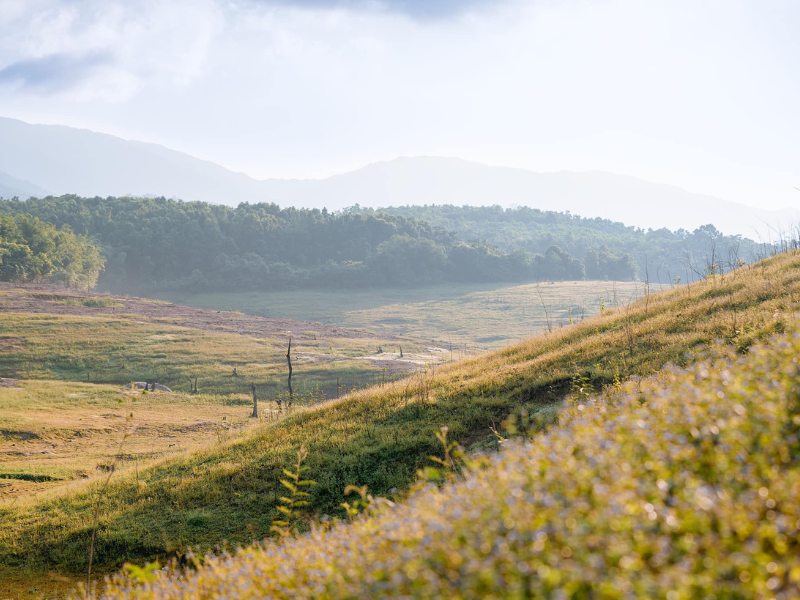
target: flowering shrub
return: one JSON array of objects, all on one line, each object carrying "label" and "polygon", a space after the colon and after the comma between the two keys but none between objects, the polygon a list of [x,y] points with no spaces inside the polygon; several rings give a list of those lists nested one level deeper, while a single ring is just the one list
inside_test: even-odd
[{"label": "flowering shrub", "polygon": [[116,576],[101,593],[105,598],[328,597],[496,597],[615,598],[619,597],[714,598],[799,598],[800,589],[800,333],[794,331],[755,348],[744,358],[721,354],[686,371],[669,369],[655,378],[630,382],[605,397],[575,400],[566,410],[559,426],[525,443],[504,442],[506,449],[491,459],[491,464],[439,489],[431,483],[398,505],[327,530],[319,529],[299,537],[255,545],[231,555],[206,557],[194,572],[162,571],[151,582]]}]

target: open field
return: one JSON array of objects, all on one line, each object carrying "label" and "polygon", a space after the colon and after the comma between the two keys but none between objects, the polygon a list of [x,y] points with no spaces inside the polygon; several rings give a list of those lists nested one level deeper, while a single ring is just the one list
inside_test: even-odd
[{"label": "open field", "polygon": [[0,287],[0,376],[22,379],[57,379],[121,385],[131,381],[156,381],[178,391],[187,391],[196,377],[198,392],[226,396],[229,402],[245,402],[251,397],[250,384],[258,385],[261,396],[273,399],[286,391],[286,345],[291,337],[295,369],[294,390],[299,397],[333,398],[345,391],[393,378],[431,362],[444,360],[444,350],[405,340],[307,322],[269,319],[238,313],[196,309],[157,302],[119,297],[74,294],[46,286],[13,287],[6,284]]},{"label": "open field", "polygon": [[213,396],[122,390],[118,387],[85,383],[45,381],[14,381],[12,385],[0,387],[0,483],[0,498],[30,494],[80,479],[92,477],[111,468],[120,443],[125,437],[124,452],[115,469],[137,468],[156,459],[193,449],[227,438],[255,422],[248,418],[249,408],[223,403]]},{"label": "open field", "polygon": [[[451,437],[472,449],[497,447],[492,428],[533,432],[558,419],[560,401],[571,390],[583,395],[629,377],[655,374],[666,364],[687,365],[717,341],[730,344],[735,352],[744,352],[755,342],[791,327],[800,301],[800,254],[794,252],[724,275],[647,297],[633,304],[483,356],[433,368],[407,379],[299,409],[279,421],[263,423],[227,440],[220,440],[203,449],[163,459],[134,473],[129,469],[114,477],[104,497],[95,557],[100,572],[116,569],[125,561],[143,562],[175,555],[195,544],[207,549],[221,542],[244,543],[267,536],[283,488],[278,482],[301,445],[308,447],[309,476],[315,480],[308,512],[314,515],[340,515],[345,485],[368,485],[372,493],[398,497],[415,480],[417,469],[429,463],[429,456],[441,452],[433,434],[443,425],[448,425]],[[13,525],[0,531],[0,564],[7,589],[54,575],[70,577],[85,571],[91,506],[98,493],[97,476],[68,487],[0,504],[0,519]]]},{"label": "open field", "polygon": [[[50,491],[103,477],[113,465],[116,477],[129,470],[135,473],[162,459],[191,452],[234,437],[253,426],[251,385],[256,385],[261,419],[274,421],[282,417],[276,399],[285,410],[287,398],[285,345],[292,337],[294,407],[312,405],[373,384],[387,382],[446,358],[445,350],[403,339],[291,320],[266,319],[233,312],[198,310],[157,301],[79,293],[50,286],[0,284],[0,378],[0,460],[0,499],[15,504]],[[75,584],[70,575],[57,574],[21,584],[27,590],[56,591]],[[131,381],[157,382],[172,388],[173,393],[122,390]],[[19,581],[3,568],[2,581]],[[0,598],[9,590],[0,586]],[[122,454],[116,458],[124,437]],[[194,384],[199,392],[189,393]]]},{"label": "open field", "polygon": [[[211,309],[226,307],[254,315],[316,321],[341,327],[365,330],[381,336],[406,336],[414,339],[431,340],[440,345],[454,345],[456,353],[465,346],[470,350],[498,348],[544,332],[599,313],[603,307],[611,308],[630,302],[644,294],[644,284],[635,282],[574,281],[519,285],[499,284],[448,284],[405,289],[387,289],[340,291],[299,290],[290,292],[167,294],[160,297],[183,304]],[[661,289],[651,285],[651,292]]]}]

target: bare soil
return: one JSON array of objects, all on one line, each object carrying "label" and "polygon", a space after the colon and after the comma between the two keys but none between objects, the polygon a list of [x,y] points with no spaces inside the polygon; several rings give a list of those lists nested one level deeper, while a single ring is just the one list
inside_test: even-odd
[{"label": "bare soil", "polygon": [[[322,324],[288,319],[259,317],[241,313],[195,308],[164,302],[124,296],[118,296],[75,291],[51,285],[37,284],[15,284],[0,282],[0,312],[87,316],[107,315],[112,316],[126,316],[135,315],[144,320],[203,330],[246,335],[258,338],[292,338],[299,341],[313,340],[318,337],[359,339],[379,337],[374,333]],[[88,299],[110,299],[122,306],[84,306],[78,303]],[[0,338],[0,352],[14,350],[13,346],[21,341]],[[401,339],[381,334],[380,339]]]}]

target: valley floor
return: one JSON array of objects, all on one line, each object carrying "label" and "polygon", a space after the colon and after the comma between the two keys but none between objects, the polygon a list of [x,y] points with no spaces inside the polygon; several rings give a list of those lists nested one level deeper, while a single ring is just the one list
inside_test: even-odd
[{"label": "valley floor", "polygon": [[[630,302],[645,294],[645,285],[640,282],[568,281],[531,284],[442,284],[404,289],[384,288],[361,290],[303,290],[276,292],[209,293],[172,293],[156,294],[160,298],[178,303],[209,309],[235,309],[251,315],[316,321],[338,327],[356,329],[384,337],[401,336],[424,340],[452,349],[456,359],[465,353],[497,348],[583,319]],[[655,292],[663,287],[651,284],[648,291]]]}]

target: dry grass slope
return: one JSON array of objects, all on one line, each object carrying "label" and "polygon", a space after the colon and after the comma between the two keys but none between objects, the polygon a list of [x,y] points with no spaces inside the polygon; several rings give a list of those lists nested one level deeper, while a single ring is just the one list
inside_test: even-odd
[{"label": "dry grass slope", "polygon": [[[380,388],[373,388],[290,416],[278,424],[264,426],[236,440],[159,463],[139,473],[138,480],[126,473],[113,480],[104,504],[96,554],[97,564],[109,571],[128,561],[143,562],[197,544],[206,549],[223,540],[244,543],[267,536],[279,494],[278,477],[302,443],[310,451],[311,476],[319,482],[310,501],[313,512],[336,514],[347,484],[366,485],[375,493],[384,495],[409,486],[428,455],[437,452],[433,433],[442,425],[449,425],[452,438],[477,448],[490,445],[492,425],[498,426],[507,415],[525,408],[539,425],[552,420],[563,397],[576,383],[585,390],[598,390],[619,378],[651,375],[668,363],[686,365],[694,351],[718,339],[744,351],[755,341],[783,331],[793,320],[800,293],[800,253],[789,253],[705,282],[647,297],[634,304],[492,354],[464,361]],[[85,569],[90,509],[96,482],[90,481],[67,491],[0,507],[0,519],[12,525],[0,531],[0,564],[16,573],[79,572]]]},{"label": "dry grass slope", "polygon": [[484,469],[468,474],[465,480],[439,489],[431,485],[395,508],[286,541],[261,543],[232,556],[208,557],[203,565],[186,573],[138,573],[138,580],[118,578],[104,590],[102,598],[200,599],[221,597],[320,598],[415,597],[434,598],[753,598],[800,598],[800,334],[796,329],[747,355],[702,363],[683,373],[676,369],[651,380],[632,383],[606,397],[577,402],[564,414],[561,425],[526,444],[512,444]]}]

